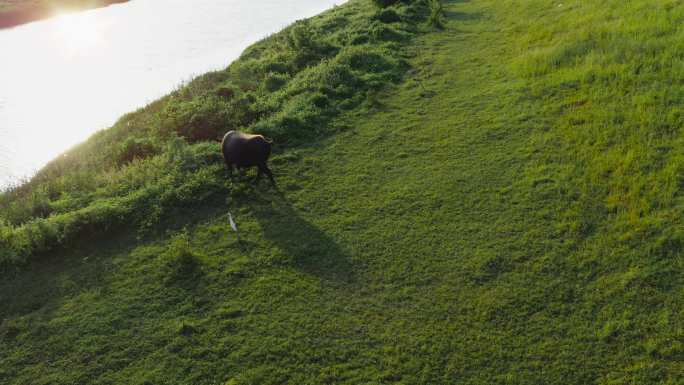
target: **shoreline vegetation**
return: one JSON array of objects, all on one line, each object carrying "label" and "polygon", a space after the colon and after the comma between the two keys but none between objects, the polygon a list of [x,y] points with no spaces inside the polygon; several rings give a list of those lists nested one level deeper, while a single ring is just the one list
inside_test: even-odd
[{"label": "shoreline vegetation", "polygon": [[215,143],[229,130],[243,130],[263,134],[276,140],[280,150],[297,148],[345,128],[328,125],[333,118],[350,110],[371,108],[376,94],[384,88],[401,81],[408,68],[403,47],[421,31],[430,11],[430,2],[423,0],[395,1],[394,7],[378,6],[373,1],[354,0],[311,19],[302,20],[249,47],[226,69],[201,75],[186,85],[139,110],[125,115],[112,127],[97,133],[49,163],[27,182],[0,194],[0,273],[15,270],[34,258],[70,248],[85,235],[125,228],[135,223],[142,228],[154,226],[170,208],[201,203],[203,199],[230,192],[235,187],[223,180],[223,165]]},{"label": "shoreline vegetation", "polygon": [[58,12],[74,12],[103,7],[114,4],[126,2],[130,0],[29,0],[25,1],[17,0],[0,0],[0,29],[8,28],[52,17]]}]

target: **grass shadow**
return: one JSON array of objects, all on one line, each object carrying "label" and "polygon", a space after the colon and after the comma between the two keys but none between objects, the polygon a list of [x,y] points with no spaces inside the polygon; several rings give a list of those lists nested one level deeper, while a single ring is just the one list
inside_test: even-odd
[{"label": "grass shadow", "polygon": [[0,320],[29,314],[35,312],[49,313],[61,303],[63,298],[70,296],[87,289],[101,288],[107,285],[109,275],[114,268],[112,260],[115,255],[132,250],[135,246],[136,239],[134,234],[130,232],[120,232],[112,236],[97,242],[86,242],[68,251],[55,252],[38,260],[31,262],[29,266],[16,274],[9,276],[5,276],[0,286]]},{"label": "grass shadow", "polygon": [[482,18],[482,13],[469,13],[456,11],[444,10],[444,14],[447,19],[453,20],[464,21],[468,21],[477,20]]},{"label": "grass shadow", "polygon": [[283,251],[285,255],[291,258],[291,262],[296,268],[327,280],[339,283],[348,283],[354,281],[354,274],[353,265],[348,255],[337,243],[333,238],[324,231],[303,218],[300,210],[290,204],[283,193],[269,194],[270,201],[262,197],[260,203],[252,206],[253,213],[260,224],[265,238]]},{"label": "grass shadow", "polygon": [[32,261],[24,268],[15,274],[3,276],[0,282],[0,325],[2,320],[29,314],[37,311],[48,314],[62,303],[63,299],[83,291],[107,287],[110,282],[110,276],[118,269],[113,260],[117,255],[128,254],[141,245],[152,244],[161,240],[167,240],[186,227],[192,227],[205,221],[213,219],[221,214],[215,208],[224,198],[219,196],[198,207],[170,209],[160,221],[142,235],[137,227],[133,226],[115,231],[105,235],[97,234],[77,242],[70,248],[49,253]]}]

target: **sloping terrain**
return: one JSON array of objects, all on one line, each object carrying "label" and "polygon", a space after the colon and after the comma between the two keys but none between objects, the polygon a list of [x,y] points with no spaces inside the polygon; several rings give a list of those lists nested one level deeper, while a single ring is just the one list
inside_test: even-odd
[{"label": "sloping terrain", "polygon": [[[114,169],[102,164],[104,176],[126,186],[114,191],[76,160],[66,166],[49,166],[34,182],[3,197],[6,277],[0,284],[0,382],[14,384],[84,383],[103,384],[329,384],[680,384],[684,382],[684,232],[682,228],[684,155],[681,108],[684,96],[681,26],[684,4],[676,0],[583,2],[456,0],[445,3],[443,31],[399,6],[397,14],[421,27],[384,29],[369,40],[331,40],[330,46],[299,41],[315,58],[296,56],[309,64],[287,70],[272,91],[223,84],[215,92],[251,95],[271,107],[250,109],[269,116],[257,122],[239,114],[254,129],[275,137],[278,148],[272,163],[280,189],[225,179],[216,145],[202,140],[213,136],[213,124],[185,124],[183,110],[202,110],[208,100],[176,95],[184,103],[164,100],[136,114],[157,113],[159,103],[172,103],[173,119],[135,114],[91,142],[103,144],[138,133],[120,127],[192,127],[179,138],[135,137]],[[312,20],[311,25],[362,25],[362,18],[382,18],[368,1],[355,1]],[[323,71],[327,83],[345,70],[325,71],[337,64],[353,69],[334,91],[314,86],[320,77],[297,71]],[[229,210],[238,222],[240,243],[228,224]],[[191,85],[189,93],[209,84],[210,77]],[[353,80],[358,100],[342,89]],[[304,69],[323,59],[327,69]],[[300,30],[289,35],[296,40],[312,33]],[[88,143],[73,154],[89,154]],[[97,194],[78,194],[89,185]],[[376,48],[377,56],[358,56]],[[308,102],[319,109],[304,110]]]}]

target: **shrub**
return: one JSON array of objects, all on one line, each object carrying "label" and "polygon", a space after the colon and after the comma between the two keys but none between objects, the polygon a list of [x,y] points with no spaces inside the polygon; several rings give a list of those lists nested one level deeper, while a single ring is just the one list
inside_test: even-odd
[{"label": "shrub", "polygon": [[151,138],[143,138],[129,137],[120,145],[116,156],[117,164],[122,165],[130,162],[135,159],[143,159],[158,153],[158,148]]},{"label": "shrub", "polygon": [[272,58],[271,60],[266,62],[261,65],[261,72],[266,73],[276,73],[285,74],[290,73],[293,69],[288,59],[285,55],[279,55]]},{"label": "shrub", "polygon": [[266,78],[263,83],[265,91],[270,92],[274,92],[284,86],[288,81],[289,77],[283,74],[271,73]]},{"label": "shrub", "polygon": [[183,231],[172,239],[166,252],[166,256],[167,260],[164,268],[165,272],[165,283],[184,286],[193,283],[201,272],[200,268],[201,264],[197,256],[192,250],[187,232]]},{"label": "shrub", "polygon": [[326,57],[333,56],[337,49],[321,38],[318,33],[311,25],[309,21],[305,20],[299,21],[291,28],[286,36],[288,46],[293,54],[294,60],[294,67],[300,69],[308,65],[319,61]]},{"label": "shrub", "polygon": [[387,50],[373,49],[364,49],[355,47],[347,50],[339,56],[339,61],[358,73],[369,75],[374,74],[385,74],[387,82],[394,82],[398,80],[405,69],[405,64],[397,59],[393,58]]},{"label": "shrub", "polygon": [[402,1],[400,0],[373,0],[374,3],[378,6],[383,8],[400,3]]},{"label": "shrub", "polygon": [[397,12],[393,9],[382,9],[382,10],[375,14],[373,18],[375,20],[377,20],[384,23],[395,23],[401,21],[401,18]]},{"label": "shrub", "polygon": [[386,42],[399,41],[404,40],[404,35],[403,35],[391,27],[380,23],[375,21],[370,27],[368,33],[372,40],[376,42]]},{"label": "shrub", "polygon": [[216,95],[226,100],[228,100],[232,99],[235,94],[235,90],[233,87],[224,85],[217,88],[215,92]]},{"label": "shrub", "polygon": [[430,11],[428,19],[428,24],[432,26],[441,29],[445,27],[443,21],[444,15],[443,5],[441,0],[429,0],[429,7]]},{"label": "shrub", "polygon": [[164,130],[168,135],[179,135],[191,142],[214,140],[220,138],[222,133],[248,123],[254,118],[252,111],[253,95],[242,93],[227,101],[214,95],[205,95],[199,98],[188,101],[183,101],[178,99],[171,101],[162,114]]}]

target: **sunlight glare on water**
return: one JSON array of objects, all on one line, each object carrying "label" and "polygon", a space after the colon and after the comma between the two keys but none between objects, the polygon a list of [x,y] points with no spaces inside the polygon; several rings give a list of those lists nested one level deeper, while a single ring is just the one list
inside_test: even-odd
[{"label": "sunlight glare on water", "polygon": [[299,19],[312,16],[344,1],[319,0],[261,1],[237,0],[135,0],[128,3],[83,12],[64,14],[54,18],[0,31],[0,161],[0,188],[27,176],[70,147],[84,140],[95,131],[111,126],[121,115],[134,110],[171,91],[182,83],[201,73],[226,67],[247,46]]}]

